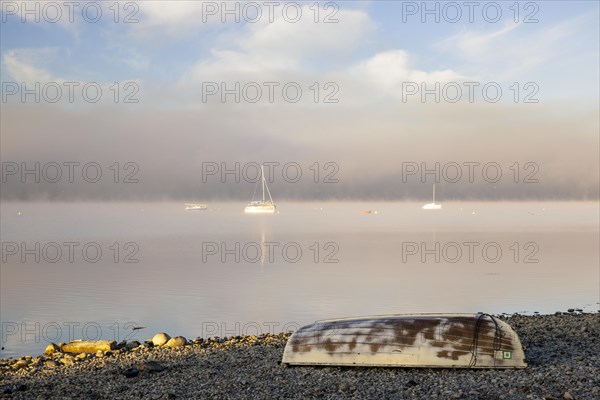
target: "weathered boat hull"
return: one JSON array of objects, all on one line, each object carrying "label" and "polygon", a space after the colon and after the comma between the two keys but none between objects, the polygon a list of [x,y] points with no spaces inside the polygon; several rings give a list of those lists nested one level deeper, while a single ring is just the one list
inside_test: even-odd
[{"label": "weathered boat hull", "polygon": [[299,365],[377,366],[388,367],[467,368],[526,368],[524,351],[517,334],[507,323],[486,314],[406,314],[404,315],[372,316],[322,321],[303,327],[292,334],[287,343],[282,360],[284,364]]}]

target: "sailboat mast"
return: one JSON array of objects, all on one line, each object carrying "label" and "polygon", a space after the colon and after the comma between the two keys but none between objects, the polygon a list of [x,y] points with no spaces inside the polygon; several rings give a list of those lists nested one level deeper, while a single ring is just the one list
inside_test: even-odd
[{"label": "sailboat mast", "polygon": [[264,204],[265,200],[265,185],[264,168],[262,164],[261,165],[261,169],[262,187],[262,201]]}]

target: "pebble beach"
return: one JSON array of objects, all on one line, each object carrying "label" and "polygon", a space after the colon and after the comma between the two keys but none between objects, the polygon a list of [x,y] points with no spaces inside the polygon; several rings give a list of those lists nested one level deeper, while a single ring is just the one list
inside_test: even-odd
[{"label": "pebble beach", "polygon": [[525,315],[497,316],[510,324],[518,333],[525,348],[528,365],[525,369],[497,370],[334,367],[285,366],[280,362],[289,334],[189,339],[156,335],[154,341],[121,343],[113,350],[73,355],[63,352],[59,346],[51,346],[45,355],[0,360],[0,386],[2,398],[25,399],[305,399],[499,399],[600,399],[600,313],[561,312],[554,315]]}]

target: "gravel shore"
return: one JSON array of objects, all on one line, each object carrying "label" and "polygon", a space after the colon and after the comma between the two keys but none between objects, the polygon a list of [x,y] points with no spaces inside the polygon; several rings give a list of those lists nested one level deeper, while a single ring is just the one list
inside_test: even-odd
[{"label": "gravel shore", "polygon": [[533,316],[514,315],[504,318],[518,333],[524,346],[529,366],[521,370],[476,370],[377,368],[297,367],[279,365],[288,334],[205,339],[196,339],[183,346],[171,347],[132,343],[118,350],[75,357],[58,352],[53,355],[4,360],[0,364],[0,387],[3,391],[2,398],[25,399],[243,399],[309,398],[338,399],[354,398],[391,399],[600,399],[600,314],[558,313],[555,315]]}]

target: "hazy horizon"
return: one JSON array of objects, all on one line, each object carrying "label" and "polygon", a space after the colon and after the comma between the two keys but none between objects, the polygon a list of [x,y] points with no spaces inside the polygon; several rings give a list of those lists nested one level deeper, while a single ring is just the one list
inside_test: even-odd
[{"label": "hazy horizon", "polygon": [[[18,8],[2,10],[0,159],[3,164],[1,199],[228,199],[251,200],[254,183],[211,175],[203,180],[203,166],[275,162],[300,166],[303,178],[294,184],[281,176],[281,168],[269,182],[275,199],[428,199],[435,177],[402,176],[404,164],[451,166],[437,184],[440,200],[600,199],[599,4],[587,1],[519,3],[520,15],[507,3],[489,3],[501,8],[499,21],[476,11],[470,21],[467,8],[458,23],[442,12],[437,17],[405,8],[409,2],[320,2],[319,14],[308,4],[290,3],[303,17],[297,22],[277,8],[271,21],[265,8],[259,21],[207,13],[207,8],[220,3],[183,1],[135,3],[135,21],[114,23],[114,10],[103,4],[103,19],[93,23],[76,13],[73,21],[35,22]],[[97,163],[103,175],[97,184],[86,182],[76,168],[73,182],[68,182],[66,166],[56,184],[51,166],[39,183],[22,178],[10,168],[23,163],[30,170],[37,161],[42,169],[50,163]],[[470,183],[465,166],[456,183],[453,165],[480,164]],[[486,178],[481,175],[481,165],[494,165]],[[123,183],[130,172],[139,183]],[[330,172],[339,183],[324,182]],[[495,183],[495,167],[503,174]]]}]

